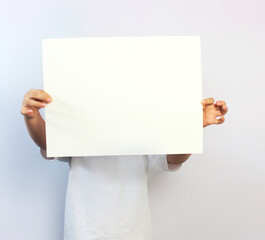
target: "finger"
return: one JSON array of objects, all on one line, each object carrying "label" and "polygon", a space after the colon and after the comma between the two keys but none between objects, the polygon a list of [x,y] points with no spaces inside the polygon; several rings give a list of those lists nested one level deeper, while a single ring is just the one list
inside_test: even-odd
[{"label": "finger", "polygon": [[207,98],[202,100],[201,103],[201,104],[206,105],[215,103],[214,102],[214,98],[210,97],[212,98]]},{"label": "finger", "polygon": [[221,118],[215,120],[217,121],[214,123],[219,124],[220,124],[224,122],[225,120],[224,116],[222,114]]},{"label": "finger", "polygon": [[24,115],[29,115],[34,112],[33,111],[33,110],[28,107],[24,106],[22,106],[21,110],[21,114]]},{"label": "finger", "polygon": [[52,98],[48,93],[41,89],[34,89],[29,92],[29,96],[28,97],[34,100],[48,103],[52,102]]},{"label": "finger", "polygon": [[218,100],[220,101],[216,101],[215,105],[218,106],[223,107],[221,106],[226,105],[225,101]]},{"label": "finger", "polygon": [[222,109],[221,111],[223,115],[227,113],[228,109],[226,105],[226,102],[224,101],[218,101],[215,103],[215,107],[216,106]]},{"label": "finger", "polygon": [[222,110],[222,114],[225,115],[228,111],[228,110],[227,106],[223,106]]},{"label": "finger", "polygon": [[220,110],[217,110],[216,113],[216,117],[222,116],[223,115]]},{"label": "finger", "polygon": [[29,99],[27,99],[25,103],[25,106],[28,107],[35,107],[40,108],[45,107],[45,103],[44,102],[40,102],[35,100]]}]

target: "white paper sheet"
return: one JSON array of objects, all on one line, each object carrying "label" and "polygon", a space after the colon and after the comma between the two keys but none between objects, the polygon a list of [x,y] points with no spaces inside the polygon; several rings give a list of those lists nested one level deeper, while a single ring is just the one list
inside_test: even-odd
[{"label": "white paper sheet", "polygon": [[201,101],[202,97],[201,62],[201,41],[200,36],[155,36],[123,37],[101,37],[50,39],[43,39],[43,60],[44,90],[53,97],[53,102],[47,105],[45,109],[47,157],[81,156],[126,155],[203,153],[203,115]]}]

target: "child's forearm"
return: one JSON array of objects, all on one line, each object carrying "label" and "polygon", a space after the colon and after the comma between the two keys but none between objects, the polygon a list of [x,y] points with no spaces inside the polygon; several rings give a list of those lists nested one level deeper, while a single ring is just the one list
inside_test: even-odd
[{"label": "child's forearm", "polygon": [[192,154],[171,154],[167,155],[167,162],[173,164],[181,164],[187,160],[191,155]]},{"label": "child's forearm", "polygon": [[45,122],[42,117],[40,113],[33,117],[30,117],[24,116],[25,124],[26,122],[27,129],[31,137],[36,144],[41,148],[46,149],[46,139],[45,126]]}]

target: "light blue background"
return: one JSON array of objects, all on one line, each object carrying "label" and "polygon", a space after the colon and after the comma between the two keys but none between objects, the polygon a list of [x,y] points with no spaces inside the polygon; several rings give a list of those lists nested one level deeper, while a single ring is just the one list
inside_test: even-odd
[{"label": "light blue background", "polygon": [[265,159],[264,142],[265,136],[264,119],[265,115],[264,110],[265,14],[265,3],[260,0],[174,0],[120,0],[74,1],[48,0],[36,1],[0,0],[0,78],[1,82],[0,181],[0,239],[54,240],[63,239],[63,223],[65,196],[69,165],[58,161],[49,162],[41,157],[39,149],[29,136],[20,110],[24,95],[29,89],[43,89],[41,43],[42,38],[54,38],[104,36],[182,35],[202,35],[203,98],[213,97],[217,100],[226,100],[229,109],[224,124],[208,126],[204,130],[204,154],[192,155],[179,171],[173,174],[164,172],[150,179],[150,200],[154,231],[154,240],[196,240],[237,240],[248,239],[265,240]]}]

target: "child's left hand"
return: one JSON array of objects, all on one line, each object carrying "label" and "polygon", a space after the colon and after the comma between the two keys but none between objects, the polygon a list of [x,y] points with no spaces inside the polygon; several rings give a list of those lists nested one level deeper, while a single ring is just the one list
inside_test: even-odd
[{"label": "child's left hand", "polygon": [[[218,102],[214,103],[214,98],[213,98],[202,99],[201,103],[203,106],[203,127],[205,127],[212,124],[221,124],[223,123],[225,119],[223,115],[224,115],[227,113],[228,109],[225,102],[223,101],[216,101]],[[221,116],[221,118],[219,119],[215,118],[218,117]]]}]

